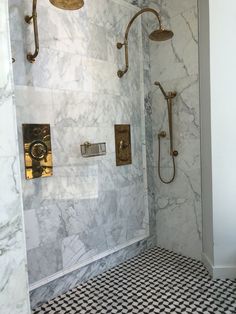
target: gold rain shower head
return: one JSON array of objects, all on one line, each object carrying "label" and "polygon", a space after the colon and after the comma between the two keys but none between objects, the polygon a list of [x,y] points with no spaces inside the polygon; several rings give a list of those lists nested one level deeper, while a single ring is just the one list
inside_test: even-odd
[{"label": "gold rain shower head", "polygon": [[171,30],[167,30],[160,28],[160,29],[153,31],[149,36],[150,40],[155,41],[165,41],[171,39],[174,35],[174,34]]},{"label": "gold rain shower head", "polygon": [[[38,56],[39,50],[39,36],[38,32],[37,13],[37,0],[33,0],[32,15],[30,16],[25,16],[25,23],[30,24],[33,19],[34,35],[35,49],[34,53],[28,53],[27,55],[27,59],[30,63],[34,63],[37,56]],[[65,10],[77,10],[83,7],[84,3],[84,0],[49,0],[51,4],[58,8]]]},{"label": "gold rain shower head", "polygon": [[58,8],[66,10],[76,10],[82,8],[84,5],[84,1],[82,0],[48,0],[52,3],[51,4]]},{"label": "gold rain shower head", "polygon": [[129,23],[126,30],[125,35],[124,43],[117,43],[117,48],[120,49],[124,46],[125,46],[125,59],[126,65],[124,70],[118,70],[117,74],[119,78],[121,78],[128,72],[129,66],[129,62],[128,41],[128,37],[130,29],[135,19],[140,15],[146,12],[148,12],[153,13],[156,17],[158,21],[159,27],[158,29],[153,31],[149,36],[150,40],[157,41],[163,41],[171,39],[174,35],[174,34],[171,30],[167,30],[162,27],[162,25],[160,15],[157,11],[151,8],[144,8],[135,14]]}]

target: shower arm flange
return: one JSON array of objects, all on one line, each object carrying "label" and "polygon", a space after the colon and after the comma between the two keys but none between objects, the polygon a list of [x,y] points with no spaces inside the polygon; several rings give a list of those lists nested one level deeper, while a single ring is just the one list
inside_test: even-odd
[{"label": "shower arm flange", "polygon": [[39,52],[39,36],[38,31],[37,14],[37,0],[33,0],[32,14],[30,17],[29,15],[25,16],[25,22],[28,24],[32,23],[31,22],[32,19],[33,21],[34,37],[35,49],[34,53],[28,53],[27,55],[27,59],[30,63],[34,63],[37,56],[38,56]]},{"label": "shower arm flange", "polygon": [[162,29],[162,27],[160,15],[156,10],[149,8],[143,8],[133,16],[133,17],[130,21],[126,29],[124,43],[117,42],[117,48],[120,49],[124,46],[125,46],[125,69],[123,70],[118,70],[117,74],[119,78],[121,78],[128,72],[129,66],[129,57],[128,42],[128,38],[130,29],[133,23],[136,19],[137,17],[146,12],[148,12],[152,13],[157,17],[159,25],[159,28]]}]

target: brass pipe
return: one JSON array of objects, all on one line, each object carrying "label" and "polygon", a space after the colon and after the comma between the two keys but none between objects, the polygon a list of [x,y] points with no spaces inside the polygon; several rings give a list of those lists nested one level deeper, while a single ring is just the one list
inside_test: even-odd
[{"label": "brass pipe", "polygon": [[35,49],[34,53],[28,53],[27,55],[27,59],[30,63],[34,63],[37,56],[38,56],[39,52],[39,36],[38,31],[37,14],[37,0],[33,0],[32,15],[33,16],[25,16],[25,22],[28,24],[32,23],[31,22],[32,19],[33,21],[34,35]]},{"label": "brass pipe", "polygon": [[[38,56],[39,52],[39,34],[38,30],[37,11],[37,0],[33,0],[32,10],[32,14],[30,17],[29,15],[25,16],[25,22],[29,25],[33,19],[34,37],[35,49],[34,53],[28,53],[27,55],[27,59],[30,63],[34,63],[37,56]],[[66,10],[75,10],[79,9],[84,6],[84,1],[82,0],[69,0],[71,1],[65,0],[50,0],[51,4],[58,8],[60,8]]]},{"label": "brass pipe", "polygon": [[164,96],[167,101],[168,119],[169,130],[170,140],[170,154],[172,159],[173,169],[173,173],[172,177],[168,180],[163,179],[162,175],[161,174],[161,138],[165,138],[167,133],[163,131],[158,134],[158,174],[161,181],[165,184],[169,184],[173,182],[175,178],[176,174],[176,170],[175,159],[178,155],[178,151],[174,150],[173,147],[173,110],[172,112],[173,106],[173,98],[175,98],[177,94],[176,92],[172,92],[166,93],[160,82],[153,83],[159,87]]},{"label": "brass pipe", "polygon": [[159,24],[159,28],[161,29],[162,27],[161,22],[160,15],[156,10],[149,8],[146,8],[142,9],[134,15],[132,19],[130,21],[126,29],[124,43],[117,43],[117,48],[120,49],[124,46],[125,46],[125,69],[123,70],[118,70],[117,74],[119,78],[121,78],[128,72],[129,66],[129,60],[128,41],[128,37],[130,29],[133,23],[137,17],[146,12],[148,12],[152,13],[157,17]]},{"label": "brass pipe", "polygon": [[168,100],[168,97],[165,91],[160,82],[155,82],[154,84],[158,86],[159,86],[160,89],[166,100],[167,98]]}]

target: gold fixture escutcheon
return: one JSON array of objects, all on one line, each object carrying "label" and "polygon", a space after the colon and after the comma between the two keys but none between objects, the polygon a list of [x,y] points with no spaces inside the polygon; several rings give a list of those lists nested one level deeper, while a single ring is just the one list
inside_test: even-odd
[{"label": "gold fixture escutcheon", "polygon": [[115,125],[115,135],[116,155],[116,165],[118,166],[122,166],[132,164],[131,142],[130,125],[126,124],[123,124],[119,125]]},{"label": "gold fixture escutcheon", "polygon": [[46,124],[23,124],[23,135],[24,149],[25,171],[25,176],[27,180],[42,177],[48,177],[53,175],[53,171],[52,154],[51,144],[50,125]]}]

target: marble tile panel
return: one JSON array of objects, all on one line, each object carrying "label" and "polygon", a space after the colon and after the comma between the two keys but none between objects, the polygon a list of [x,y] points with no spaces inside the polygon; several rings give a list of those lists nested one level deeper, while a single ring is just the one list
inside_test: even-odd
[{"label": "marble tile panel", "polygon": [[184,12],[196,7],[197,5],[197,0],[154,0],[150,0],[149,3],[149,4],[151,7],[156,6],[154,7],[158,6],[164,14],[168,16],[168,18],[172,18]]},{"label": "marble tile panel", "polygon": [[40,247],[44,247],[50,244],[58,241],[59,242],[68,235],[67,227],[64,222],[63,216],[63,212],[67,210],[67,208],[61,206],[67,204],[65,201],[48,201],[39,208],[35,209],[36,220],[38,225],[39,245]]},{"label": "marble tile panel", "polygon": [[43,205],[44,201],[55,200],[68,200],[73,199],[75,200],[91,198],[97,198],[98,192],[98,171],[96,166],[92,166],[92,171],[90,171],[91,167],[87,171],[86,167],[77,168],[77,175],[73,176],[68,176],[68,174],[46,178],[45,180],[35,179],[36,180],[23,181],[24,195],[24,207],[26,210],[29,209],[39,208]]},{"label": "marble tile panel", "polygon": [[97,225],[99,226],[107,224],[108,225],[114,225],[117,219],[118,219],[117,212],[117,192],[112,190],[108,191],[105,191],[99,194],[98,204],[96,212],[94,213],[94,217]]},{"label": "marble tile panel", "polygon": [[78,234],[84,232],[89,232],[93,228],[97,226],[96,216],[100,208],[98,206],[98,199],[84,199],[80,200],[75,200],[67,201],[67,203],[60,201],[56,201],[58,207],[60,212],[60,218],[64,227],[65,232],[66,230],[67,237]]},{"label": "marble tile panel", "polygon": [[17,119],[19,128],[18,132],[20,132],[23,123],[48,123],[52,126],[54,123],[54,114],[52,104],[52,91],[48,89],[41,88],[37,88],[25,86],[19,86],[15,88],[15,99],[17,115]]},{"label": "marble tile panel", "polygon": [[198,215],[196,215],[200,208],[200,203],[197,204],[192,200],[176,198],[178,199],[172,198],[170,199],[163,199],[159,201],[160,208],[157,213],[157,237],[159,245],[173,251],[181,253],[194,258],[201,259],[201,227]]},{"label": "marble tile panel", "polygon": [[1,224],[7,224],[8,220],[11,220],[13,217],[20,216],[19,210],[20,206],[20,196],[21,194],[18,167],[19,167],[18,163],[18,159],[14,156],[10,157],[1,157],[0,155],[1,161],[1,165],[2,169],[1,169],[0,192],[0,198],[1,210],[0,214],[1,218]]},{"label": "marble tile panel", "polygon": [[28,210],[24,212],[24,218],[26,237],[26,241],[27,249],[30,250],[36,248],[40,245],[40,244],[39,223],[37,219],[36,212],[35,210]]},{"label": "marble tile panel", "polygon": [[74,127],[78,126],[83,127],[101,127],[114,126],[114,124],[125,123],[130,123],[135,126],[140,126],[141,114],[141,105],[139,109],[137,104],[140,100],[140,95],[138,94],[132,98],[122,95],[118,96],[96,93],[83,93],[76,91],[65,91],[53,90],[53,104],[55,121],[55,125],[59,127]]},{"label": "marble tile panel", "polygon": [[29,280],[30,284],[57,272],[62,269],[62,264],[61,243],[59,242],[54,242],[47,245],[27,251],[28,268]]},{"label": "marble tile panel", "polygon": [[[90,259],[99,252],[96,246],[93,248],[86,247],[82,240],[82,237],[79,233],[78,235],[74,235],[69,237],[64,238],[62,244],[62,245],[63,267],[66,268],[71,267],[79,263],[79,262],[83,262]],[[104,241],[104,236],[103,238],[98,240],[105,242]],[[93,232],[92,228],[89,232]],[[95,235],[98,236],[98,234]]]},{"label": "marble tile panel", "polygon": [[1,101],[1,98],[0,101],[0,134],[4,134],[0,142],[0,156],[13,156],[15,153],[16,149],[15,145],[16,141],[16,129],[15,122],[13,118],[13,117],[15,113],[15,109],[12,105],[12,99],[10,98],[6,98],[6,99]]},{"label": "marble tile panel", "polygon": [[[157,80],[164,81],[183,78],[187,76],[192,76],[198,74],[198,47],[197,20],[196,16],[197,12],[197,8],[193,8],[193,9],[182,14],[176,16],[169,21],[168,27],[172,29],[174,33],[174,37],[171,41],[167,41],[160,44],[150,43],[151,55],[152,73],[158,74]],[[171,70],[171,77],[170,74],[170,68]]]},{"label": "marble tile panel", "polygon": [[[102,159],[99,163],[99,191],[114,189],[124,187],[122,186],[127,186],[133,183],[139,182],[143,182],[143,174],[142,167],[143,167],[142,163],[137,160],[133,159],[133,164],[131,165],[116,167],[115,154],[112,154],[110,160]],[[140,158],[142,156],[140,153]]]},{"label": "marble tile panel", "polygon": [[127,187],[122,188],[118,191],[117,200],[117,215],[125,220],[126,220],[127,232],[129,234],[133,232],[144,228],[144,226],[147,227],[148,221],[148,212],[143,210],[145,207],[145,192],[140,192],[143,191],[143,187],[140,183],[135,185],[131,185]]}]

